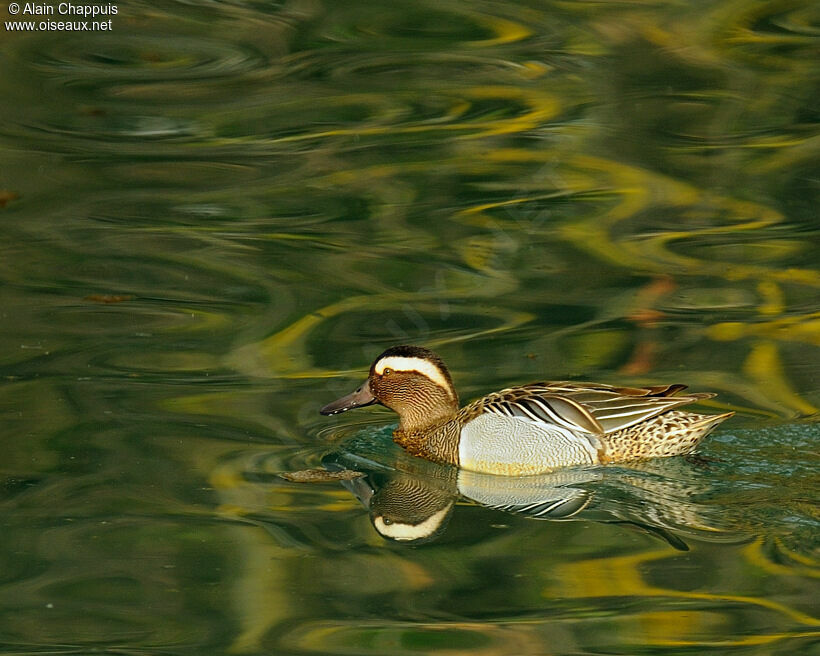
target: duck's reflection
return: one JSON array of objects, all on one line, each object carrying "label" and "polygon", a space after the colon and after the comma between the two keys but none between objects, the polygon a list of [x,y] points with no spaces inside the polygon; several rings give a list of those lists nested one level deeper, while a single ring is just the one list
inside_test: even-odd
[{"label": "duck's reflection", "polygon": [[679,459],[638,463],[628,468],[602,467],[566,469],[538,476],[510,477],[483,474],[452,468],[438,468],[433,476],[428,472],[399,471],[350,454],[334,453],[323,457],[322,465],[331,472],[356,471],[364,475],[339,481],[368,510],[373,527],[385,539],[406,544],[419,544],[435,540],[444,533],[459,499],[465,499],[492,509],[543,520],[583,520],[632,525],[658,536],[678,550],[689,550],[684,537],[714,541],[737,540],[739,534],[726,531],[718,517],[710,517],[711,506],[694,501],[693,496],[708,493],[708,485],[698,483],[697,466]]}]

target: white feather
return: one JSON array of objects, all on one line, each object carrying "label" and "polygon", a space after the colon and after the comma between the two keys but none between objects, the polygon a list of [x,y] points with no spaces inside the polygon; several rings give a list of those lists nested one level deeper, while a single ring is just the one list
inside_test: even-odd
[{"label": "white feather", "polygon": [[403,372],[416,372],[423,375],[438,385],[449,391],[451,387],[447,379],[441,370],[432,362],[423,358],[398,356],[387,356],[376,363],[374,370],[376,374],[382,375],[386,369]]},{"label": "white feather", "polygon": [[374,526],[379,533],[384,536],[399,541],[408,541],[428,537],[440,527],[441,523],[446,517],[450,509],[452,504],[448,504],[446,507],[434,513],[429,517],[418,524],[413,524],[396,522],[388,524],[379,516],[374,517],[373,522]]},{"label": "white feather", "polygon": [[583,464],[596,464],[598,460],[597,450],[587,437],[572,432],[561,426],[536,422],[520,417],[509,417],[491,413],[484,413],[470,421],[462,428],[459,445],[459,463],[462,468],[474,471],[514,476],[539,474],[561,466]]}]

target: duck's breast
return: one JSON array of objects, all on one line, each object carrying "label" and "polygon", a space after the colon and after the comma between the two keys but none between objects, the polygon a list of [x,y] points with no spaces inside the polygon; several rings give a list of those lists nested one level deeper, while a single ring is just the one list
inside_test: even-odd
[{"label": "duck's breast", "polygon": [[545,472],[557,467],[584,464],[594,464],[598,462],[597,450],[588,437],[559,426],[491,413],[483,413],[467,422],[461,430],[459,446],[459,467],[473,471],[507,475],[531,475]]}]

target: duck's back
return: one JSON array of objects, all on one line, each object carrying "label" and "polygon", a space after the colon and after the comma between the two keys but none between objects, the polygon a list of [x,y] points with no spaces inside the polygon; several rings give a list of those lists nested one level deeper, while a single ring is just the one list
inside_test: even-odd
[{"label": "duck's back", "polygon": [[716,415],[706,415],[677,410],[670,410],[641,424],[605,435],[604,439],[606,450],[600,462],[618,463],[657,457],[665,457],[692,453],[705,436],[720,423],[732,416],[733,412]]},{"label": "duck's back", "polygon": [[690,453],[712,428],[733,414],[703,415],[680,411],[676,407],[714,396],[708,393],[677,395],[686,386],[676,385],[641,388],[619,387],[590,383],[555,382],[533,384],[505,390],[485,397],[464,408],[460,413],[462,425],[459,444],[459,465],[466,469],[506,475],[536,474],[560,466],[617,462]]}]

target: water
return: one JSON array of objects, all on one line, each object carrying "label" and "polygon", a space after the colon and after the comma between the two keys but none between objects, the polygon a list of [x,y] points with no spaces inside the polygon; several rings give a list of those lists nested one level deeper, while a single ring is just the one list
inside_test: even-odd
[{"label": "water", "polygon": [[[135,3],[120,5],[110,33],[3,32],[0,59],[0,403],[4,447],[0,483],[0,644],[4,653],[285,654],[808,654],[818,651],[818,408],[820,404],[820,274],[817,269],[818,8],[811,1],[767,4],[722,1],[677,6],[618,3]],[[738,411],[705,443],[699,460],[675,459],[626,467],[568,471],[527,485],[528,502],[570,498],[546,519],[533,518],[491,485],[408,457],[389,442],[393,416],[374,407],[327,419],[317,409],[360,384],[373,357],[391,344],[424,343],[445,357],[464,401],[506,385],[548,378],[636,384],[681,382],[718,393],[703,409]],[[441,520],[425,541],[412,545],[382,538],[373,523],[378,511],[418,512],[394,502],[407,484],[429,492]],[[326,463],[362,470],[355,481],[297,484],[277,476]]]}]

